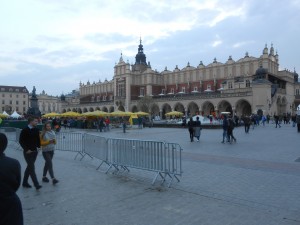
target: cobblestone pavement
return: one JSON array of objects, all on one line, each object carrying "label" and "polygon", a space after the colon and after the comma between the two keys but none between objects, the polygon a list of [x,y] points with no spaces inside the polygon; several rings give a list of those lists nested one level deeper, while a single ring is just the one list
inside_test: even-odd
[{"label": "cobblestone pavement", "polygon": [[[18,194],[22,202],[25,221],[25,225],[92,225],[96,224],[149,225],[188,224],[219,225],[300,225],[300,162],[296,162],[300,157],[300,134],[290,125],[284,125],[278,129],[272,124],[251,129],[249,134],[245,134],[242,127],[234,129],[234,134],[237,139],[237,143],[231,144],[222,144],[222,130],[202,130],[200,142],[189,142],[188,129],[149,128],[128,130],[124,135],[121,129],[113,129],[109,132],[100,133],[93,131],[88,132],[107,137],[118,137],[134,139],[159,140],[179,143],[183,149],[183,175],[180,183],[174,183],[170,189],[157,183],[152,186],[151,182],[154,173],[135,170],[128,173],[116,175],[111,174],[106,175],[103,170],[97,171],[98,161],[87,157],[81,161],[73,159],[75,155],[69,152],[56,151],[54,159],[54,168],[56,176],[60,181],[59,185],[44,184],[40,191],[20,188]],[[20,151],[11,148],[6,151],[7,155],[18,159],[21,163],[24,171],[25,164]],[[40,154],[35,165],[38,176],[41,180],[43,163],[43,159]],[[82,130],[67,130],[67,132],[86,132]]]}]

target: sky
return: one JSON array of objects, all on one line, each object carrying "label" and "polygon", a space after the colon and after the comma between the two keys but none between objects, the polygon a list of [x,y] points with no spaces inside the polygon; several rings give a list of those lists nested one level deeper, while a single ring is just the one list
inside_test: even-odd
[{"label": "sky", "polygon": [[122,52],[124,61],[134,64],[141,36],[144,52],[153,69],[163,71],[166,67],[172,71],[178,65],[179,69],[185,67],[189,63],[196,67],[202,60],[205,66],[212,62],[216,56],[218,62],[225,63],[230,55],[235,60],[242,58],[247,51],[250,56],[259,57],[266,43],[269,49],[273,43],[274,50],[278,50],[280,69],[286,69],[300,71],[300,0],[288,0],[284,1],[270,0],[136,0],[22,0],[0,0],[0,85],[26,86],[30,92],[35,85],[38,94],[44,90],[49,95],[57,95],[66,94],[79,87],[79,82],[112,80],[113,76],[115,63],[119,61]]}]

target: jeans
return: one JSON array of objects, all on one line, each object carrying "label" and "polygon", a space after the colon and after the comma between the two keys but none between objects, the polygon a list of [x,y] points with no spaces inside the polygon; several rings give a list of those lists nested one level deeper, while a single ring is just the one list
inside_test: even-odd
[{"label": "jeans", "polygon": [[49,171],[50,176],[53,180],[54,176],[53,169],[52,159],[54,154],[54,151],[50,151],[46,152],[43,152],[42,154],[45,160],[45,163],[43,171],[43,175],[44,177],[46,176],[48,171]]},{"label": "jeans", "polygon": [[228,136],[227,135],[227,129],[225,130],[224,128],[223,131],[223,141],[222,142],[226,141],[225,140],[225,137],[228,142],[229,142]]}]

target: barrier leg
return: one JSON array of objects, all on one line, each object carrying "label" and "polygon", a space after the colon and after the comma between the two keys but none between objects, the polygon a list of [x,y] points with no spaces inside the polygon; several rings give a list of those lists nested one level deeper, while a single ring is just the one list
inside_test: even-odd
[{"label": "barrier leg", "polygon": [[86,155],[89,156],[92,160],[93,158],[90,154],[86,153],[84,153],[83,157],[79,160],[81,161]]},{"label": "barrier leg", "polygon": [[98,166],[96,170],[97,170],[101,167],[103,163],[105,163],[109,166],[111,165],[106,161],[102,161],[99,166]]}]

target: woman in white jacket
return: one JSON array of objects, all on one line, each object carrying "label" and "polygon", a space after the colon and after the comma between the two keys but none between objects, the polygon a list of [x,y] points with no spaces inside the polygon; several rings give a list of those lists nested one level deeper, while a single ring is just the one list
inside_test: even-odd
[{"label": "woman in white jacket", "polygon": [[55,146],[56,142],[56,137],[55,133],[51,128],[51,124],[52,123],[48,122],[44,124],[42,133],[41,133],[40,137],[42,149],[42,154],[45,160],[45,163],[43,171],[43,176],[42,181],[47,182],[48,184],[49,180],[46,175],[47,175],[48,170],[53,184],[55,184],[59,182],[54,176],[52,158],[53,160]]}]

